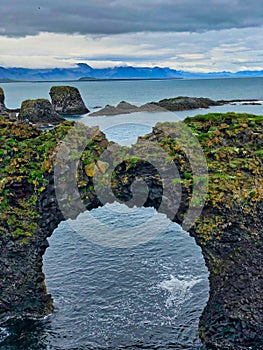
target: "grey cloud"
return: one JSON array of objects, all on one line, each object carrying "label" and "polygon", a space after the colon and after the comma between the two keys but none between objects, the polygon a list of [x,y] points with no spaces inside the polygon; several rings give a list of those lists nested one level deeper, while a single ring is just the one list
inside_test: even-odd
[{"label": "grey cloud", "polygon": [[23,0],[19,1],[15,0],[4,1],[0,0],[4,4],[1,4],[1,11],[0,34],[8,36],[19,36],[34,35],[40,32],[93,34],[116,34],[132,32],[154,31],[201,32],[205,31],[235,28],[253,27],[263,25],[263,6],[259,6],[259,0],[228,0],[153,0],[149,1],[135,0],[77,0],[73,1],[57,0]]}]

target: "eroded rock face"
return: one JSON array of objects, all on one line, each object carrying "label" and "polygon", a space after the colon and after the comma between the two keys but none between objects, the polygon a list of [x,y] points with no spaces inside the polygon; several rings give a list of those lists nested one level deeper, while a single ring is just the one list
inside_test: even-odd
[{"label": "eroded rock face", "polygon": [[6,112],[6,111],[5,102],[4,104],[5,98],[4,91],[0,86],[0,113]]},{"label": "eroded rock face", "polygon": [[3,89],[0,87],[0,103],[3,104],[4,104],[4,102],[5,98]]},{"label": "eroded rock face", "polygon": [[[263,216],[263,194],[262,179],[263,165],[262,161],[263,131],[263,118],[254,116],[251,120],[249,115],[237,115],[230,113],[223,115],[218,114],[188,118],[184,121],[193,131],[202,147],[207,161],[209,178],[209,186],[204,207],[201,214],[189,231],[201,248],[209,272],[210,290],[210,298],[200,320],[199,329],[200,337],[209,349],[263,349],[263,274],[261,261],[263,257],[263,232],[262,228]],[[172,140],[176,138],[172,123],[159,124],[146,139],[160,143],[164,142],[172,153],[181,153],[179,143],[174,147]],[[180,206],[173,220],[181,224],[184,219],[184,213],[189,205],[189,186],[186,175],[191,169],[182,154],[181,163],[176,163],[179,171],[183,170],[182,177],[184,181]]]},{"label": "eroded rock face", "polygon": [[[47,239],[62,220],[77,217],[80,212],[101,206],[100,194],[110,203],[117,199],[133,206],[132,184],[138,176],[148,185],[148,195],[141,205],[154,207],[159,211],[166,214],[171,220],[183,225],[191,209],[190,219],[199,213],[189,230],[200,247],[210,273],[210,298],[201,318],[199,329],[201,339],[209,348],[226,350],[263,349],[263,273],[261,263],[263,259],[263,233],[262,229],[263,213],[262,165],[263,127],[263,117],[230,113],[187,118],[183,123],[158,123],[151,134],[141,138],[129,150],[129,157],[123,158],[123,147],[109,142],[99,130],[81,125],[77,128],[70,122],[65,122],[49,132],[42,133],[33,127],[9,123],[0,119],[0,144],[2,151],[0,168],[1,174],[0,191],[1,195],[0,256],[1,269],[0,290],[0,316],[26,314],[42,316],[53,310],[51,296],[46,293],[42,268],[42,257],[47,246]],[[195,136],[203,151],[207,164],[209,183],[204,202],[200,194],[206,180],[203,172],[194,139],[189,140],[189,129]],[[108,169],[115,169],[108,190]],[[96,174],[99,187],[95,188],[93,178]],[[67,141],[60,141],[67,135]],[[174,166],[179,173],[175,175]]]},{"label": "eroded rock face", "polygon": [[26,120],[34,124],[45,125],[51,124],[54,125],[58,124],[64,121],[64,117],[63,119],[58,113],[56,113],[53,107],[50,102],[46,99],[37,99],[35,100],[27,100],[22,102],[21,109],[19,115],[19,120],[24,121]]},{"label": "eroded rock face", "polygon": [[51,101],[52,99],[52,104],[56,112],[60,114],[65,115],[84,114],[89,112],[89,111],[85,105],[78,89],[74,87],[68,86],[53,86],[50,91]]},{"label": "eroded rock face", "polygon": [[5,96],[4,91],[0,86],[0,115],[4,117],[6,120],[13,121],[13,122],[17,121],[17,114],[18,110],[16,109],[8,109],[5,105]]}]

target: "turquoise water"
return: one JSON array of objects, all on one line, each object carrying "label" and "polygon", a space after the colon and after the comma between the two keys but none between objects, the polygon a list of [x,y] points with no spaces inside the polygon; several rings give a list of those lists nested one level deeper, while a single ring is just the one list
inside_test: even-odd
[{"label": "turquoise water", "polygon": [[[74,221],[61,223],[49,240],[50,245],[44,257],[44,268],[48,290],[54,298],[55,310],[54,314],[42,320],[29,320],[9,321],[0,328],[0,349],[7,350],[30,349],[58,350],[163,349],[185,349],[189,350],[200,349],[200,342],[198,336],[198,320],[207,301],[209,292],[208,275],[201,252],[191,237],[178,226],[150,208],[129,208],[115,203],[92,211]],[[69,84],[79,88],[88,108],[109,104],[116,104],[123,99],[136,104],[180,95],[209,97],[215,99],[245,99],[252,98],[263,100],[262,78],[252,79],[144,81],[92,82],[82,82]],[[88,125],[99,125],[105,132],[109,139],[126,145],[135,142],[137,137],[151,131],[151,127],[158,121],[182,119],[186,116],[206,112],[206,110],[175,113],[138,113],[130,115],[91,117],[87,115],[77,118]],[[49,88],[55,83],[2,84],[6,94],[6,105],[11,108],[19,107],[22,99],[48,97]],[[263,113],[263,106],[219,106],[209,111],[235,111],[257,113]],[[136,244],[116,246],[116,240],[121,239],[122,230],[136,236]],[[112,239],[107,239],[107,232],[118,235],[113,245]],[[106,238],[102,245],[97,237],[103,234]],[[146,241],[141,238],[150,232],[150,237]],[[78,225],[85,228],[84,232],[77,229]]]},{"label": "turquoise water", "polygon": [[70,85],[78,87],[87,106],[91,109],[96,106],[103,106],[106,104],[116,104],[123,100],[129,101],[130,103],[141,104],[152,101],[157,101],[163,98],[167,98],[177,96],[185,96],[208,97],[214,99],[247,99],[251,98],[263,100],[263,78],[245,78],[241,79],[221,79],[199,80],[176,80],[142,81],[113,81],[91,82],[67,82],[51,83],[47,82],[39,83],[4,83],[0,84],[4,88],[6,95],[6,103],[9,108],[18,108],[23,100],[35,98],[49,98],[49,91],[51,86],[56,85]]}]

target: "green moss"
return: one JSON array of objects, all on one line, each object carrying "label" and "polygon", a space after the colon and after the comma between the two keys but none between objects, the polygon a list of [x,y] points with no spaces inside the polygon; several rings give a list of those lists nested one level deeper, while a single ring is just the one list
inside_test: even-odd
[{"label": "green moss", "polygon": [[[39,217],[36,206],[37,205],[38,195],[46,184],[44,178],[44,174],[47,170],[44,165],[48,162],[50,157],[53,153],[58,141],[57,135],[59,134],[61,138],[66,135],[67,130],[72,127],[72,123],[66,122],[62,125],[49,132],[41,132],[37,128],[20,124],[15,124],[8,122],[0,117],[0,198],[1,226],[15,239],[21,236],[27,238],[24,243],[36,232],[37,226],[37,221]],[[15,194],[15,189],[20,183],[28,194],[31,192],[30,198],[18,198]]]},{"label": "green moss", "polygon": [[49,100],[42,98],[41,99],[27,100],[23,101],[22,104],[23,107],[26,107],[34,105],[37,103],[41,103]]},{"label": "green moss", "polygon": [[262,159],[263,159],[263,149],[258,149],[260,150],[256,150],[255,153],[257,155]]},{"label": "green moss", "polygon": [[77,88],[70,86],[55,86],[51,87],[50,93],[51,95],[56,94],[57,96],[62,95],[68,94],[74,91],[78,91]]},{"label": "green moss", "polygon": [[[262,161],[263,151],[261,147],[263,139],[262,127],[263,116],[254,116],[250,114],[220,113],[212,113],[185,119],[184,123],[157,123],[155,129],[163,132],[148,135],[140,140],[155,137],[155,142],[151,142],[150,160],[160,161],[160,145],[165,152],[166,158],[163,162],[174,162],[180,171],[180,178],[170,179],[174,186],[180,183],[191,201],[191,192],[194,185],[202,185],[206,180],[202,174],[196,174],[193,178],[193,172],[185,154],[185,149],[193,149],[193,155],[195,150],[195,143],[188,137],[185,129],[177,126],[186,125],[196,137],[203,150],[208,165],[209,189],[205,197],[205,212],[196,223],[196,231],[204,241],[214,238],[219,239],[228,220],[238,220],[227,216],[233,208],[244,214],[240,221],[241,226],[246,214],[253,215],[253,211],[258,201],[262,199],[262,176],[263,170]],[[41,132],[36,128],[20,124],[13,124],[0,117],[0,190],[1,232],[10,232],[14,239],[21,238],[23,242],[33,236],[37,228],[38,217],[37,206],[39,194],[45,191],[47,174],[53,171],[52,157],[58,144],[68,135],[77,148],[87,138],[87,130],[74,131],[72,122],[65,122],[48,132]],[[92,198],[94,189],[92,183],[82,176],[86,166],[94,164],[99,160],[103,150],[99,144],[101,140],[96,138],[96,131],[95,136],[86,146],[85,151],[71,156],[76,159],[81,159],[83,168],[78,169],[77,180],[85,198]],[[113,165],[118,165],[121,161],[125,161],[126,171],[135,166],[140,159],[139,155],[147,156],[149,148],[149,143],[138,142],[132,149],[133,153],[127,153],[127,147],[117,147],[114,154]],[[13,184],[22,184],[28,188],[28,194],[27,198],[16,199]],[[197,194],[192,205],[197,207],[202,205],[202,198]],[[182,137],[178,143],[174,134],[181,130]],[[108,174],[103,174],[99,186],[103,186]],[[210,208],[221,214],[210,217]],[[19,223],[25,221],[25,227]]]},{"label": "green moss", "polygon": [[[258,201],[263,199],[263,182],[262,178],[263,168],[262,160],[263,152],[261,147],[263,140],[262,126],[263,122],[263,117],[249,114],[224,113],[208,113],[210,114],[186,118],[183,122],[197,139],[202,148],[208,165],[209,187],[205,204],[205,213],[197,220],[195,230],[204,242],[213,238],[220,239],[228,221],[237,221],[240,226],[245,225],[246,216],[253,216]],[[180,131],[178,123],[166,122],[155,125],[156,132],[147,137],[155,136],[158,141],[174,160],[185,180],[177,179],[172,180],[174,185],[181,183],[188,192],[190,201],[193,182],[197,182],[198,176],[193,177],[190,171],[191,166],[184,157],[182,152],[186,143],[181,143],[175,146],[173,142]],[[198,195],[194,200],[193,206],[202,204]],[[223,213],[220,217],[210,213],[211,211]],[[187,145],[189,150],[193,146],[190,141]],[[239,214],[239,218],[234,216]]]},{"label": "green moss", "polygon": [[[93,163],[97,161],[103,150],[98,145],[101,135],[97,136],[97,130],[93,130],[94,136],[93,138],[91,129],[84,126],[80,128],[72,128],[75,123],[66,121],[50,131],[41,132],[39,129],[22,124],[13,124],[0,117],[0,189],[1,233],[9,233],[14,240],[19,240],[20,245],[26,243],[33,237],[37,230],[39,217],[37,206],[40,195],[45,189],[48,183],[47,177],[52,173],[54,165],[53,160],[58,144],[68,135],[73,144],[82,145],[90,132],[91,141],[87,145],[83,153],[78,153],[75,158],[82,159],[84,164]],[[15,189],[22,188],[25,194],[25,198],[18,197]],[[82,183],[83,187],[87,186],[87,182],[83,181],[83,174],[79,174],[78,182]]]}]

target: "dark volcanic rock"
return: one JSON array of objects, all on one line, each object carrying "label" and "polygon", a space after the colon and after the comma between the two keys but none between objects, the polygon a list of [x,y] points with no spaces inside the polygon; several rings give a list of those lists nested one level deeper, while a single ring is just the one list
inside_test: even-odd
[{"label": "dark volcanic rock", "polygon": [[129,103],[125,101],[121,101],[117,106],[116,108],[121,110],[123,111],[127,111],[135,109],[135,111],[138,107],[135,105]]},{"label": "dark volcanic rock", "polygon": [[49,100],[45,99],[38,99],[34,100],[27,100],[22,102],[21,109],[19,115],[19,120],[23,121],[27,120],[32,123],[37,124],[43,125],[50,124],[58,124],[64,121],[64,118],[63,118],[57,113],[55,111]]},{"label": "dark volcanic rock", "polygon": [[69,86],[53,86],[50,91],[50,95],[51,97],[52,103],[56,112],[60,114],[65,115],[84,114],[89,112],[83,101],[79,91],[77,88]]},{"label": "dark volcanic rock", "polygon": [[103,108],[98,111],[91,113],[90,116],[109,115],[127,114],[131,113],[138,112],[139,107],[138,107],[135,105],[133,105],[125,101],[121,101],[116,107],[109,105],[107,105]]},{"label": "dark volcanic rock", "polygon": [[0,87],[0,113],[6,112],[6,111],[5,102],[4,104],[5,97],[3,89]]},{"label": "dark volcanic rock", "polygon": [[[74,219],[82,212],[103,205],[99,198],[103,198],[104,203],[111,203],[118,199],[130,206],[139,205],[153,207],[186,229],[201,248],[209,272],[210,296],[199,323],[199,334],[208,349],[225,350],[263,350],[263,272],[262,268],[263,254],[263,184],[262,180],[263,166],[263,116],[230,113],[222,114],[217,113],[188,118],[181,122],[158,123],[150,134],[141,137],[135,145],[127,149],[107,141],[105,135],[97,128],[90,128],[67,121],[45,134],[32,126],[10,123],[0,118],[0,146],[2,151],[0,161],[0,214],[0,319],[9,316],[44,316],[52,310],[52,301],[46,290],[42,270],[42,258],[48,245],[47,239],[62,220]],[[137,188],[139,198],[133,197],[133,184],[138,178],[147,184],[148,198],[144,187]],[[94,187],[94,174],[98,185]],[[30,140],[25,148],[25,140]],[[113,179],[108,186],[108,178]]]},{"label": "dark volcanic rock", "polygon": [[126,114],[138,112],[154,112],[177,111],[189,110],[203,108],[208,108],[212,106],[219,106],[243,102],[243,104],[260,105],[259,100],[222,100],[216,101],[208,98],[198,97],[190,97],[180,96],[178,97],[170,98],[161,100],[158,102],[153,102],[147,103],[141,106],[136,106],[124,101],[120,102],[116,107],[108,105],[98,111],[91,113],[90,116],[111,115]]},{"label": "dark volcanic rock", "polygon": [[18,120],[17,119],[16,115],[19,110],[17,109],[8,109],[5,105],[5,98],[4,91],[0,86],[0,112],[1,116],[8,120],[13,122]]},{"label": "dark volcanic rock", "polygon": [[208,108],[211,106],[216,106],[217,102],[208,98],[196,97],[192,97],[178,96],[178,97],[160,100],[159,102],[152,102],[155,104],[170,111],[178,111],[195,109],[202,108]]},{"label": "dark volcanic rock", "polygon": [[5,98],[3,89],[0,87],[0,103],[3,104],[4,104],[4,102]]},{"label": "dark volcanic rock", "polygon": [[107,105],[103,108],[98,111],[91,113],[89,116],[113,115],[126,114],[127,114],[139,112],[152,112],[165,111],[164,109],[157,105],[153,103],[148,103],[138,107],[138,106],[129,103],[125,101],[121,101],[115,108],[115,106]]},{"label": "dark volcanic rock", "polygon": [[171,98],[145,104],[139,107],[128,103],[124,101],[120,102],[116,107],[108,105],[104,108],[89,115],[91,116],[110,115],[125,114],[139,112],[153,112],[176,111],[189,110],[193,109],[204,108],[208,108],[211,106],[215,106],[219,103],[208,98],[184,97],[174,97],[176,98]]}]

